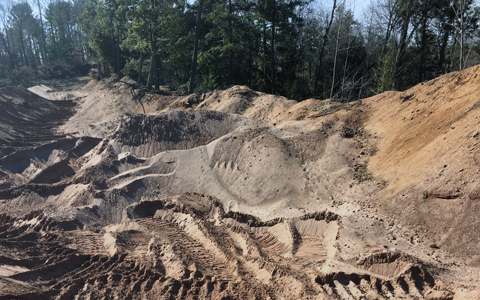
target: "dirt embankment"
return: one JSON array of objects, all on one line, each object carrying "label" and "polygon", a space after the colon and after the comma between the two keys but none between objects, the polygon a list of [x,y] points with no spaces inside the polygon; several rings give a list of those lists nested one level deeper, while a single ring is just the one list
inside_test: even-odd
[{"label": "dirt embankment", "polygon": [[402,93],[388,93],[363,101],[371,115],[365,127],[372,134],[378,137],[378,153],[370,160],[369,169],[373,176],[388,181],[388,187],[377,196],[378,203],[382,203],[388,212],[395,215],[407,225],[417,232],[419,240],[429,240],[445,249],[457,253],[470,264],[480,267],[480,204],[479,200],[480,188],[480,102],[478,98],[480,87],[479,67],[474,67],[462,72],[449,74],[417,86]]},{"label": "dirt embankment", "polygon": [[[237,86],[224,90],[182,96],[170,93],[167,88],[156,94],[139,89],[127,77],[115,84],[92,81],[83,87],[66,92],[39,86],[29,89],[49,100],[15,89],[2,99],[11,114],[39,125],[50,115],[47,131],[24,130],[23,136],[5,122],[4,152],[0,153],[0,248],[0,298],[30,297],[67,299],[108,297],[126,299],[146,298],[205,299],[246,298],[277,299],[477,299],[480,282],[478,272],[480,252],[478,231],[479,121],[477,67],[459,73],[449,74],[401,93],[391,92],[350,104],[310,99],[301,103]],[[57,103],[69,101],[73,104],[60,117]],[[29,101],[39,109],[27,110],[25,104]]]},{"label": "dirt embankment", "polygon": [[63,136],[58,131],[58,126],[72,116],[75,104],[72,100],[56,101],[47,100],[19,86],[15,87],[6,87],[0,88],[0,156],[7,154],[12,152],[20,147],[37,145],[42,143]]}]

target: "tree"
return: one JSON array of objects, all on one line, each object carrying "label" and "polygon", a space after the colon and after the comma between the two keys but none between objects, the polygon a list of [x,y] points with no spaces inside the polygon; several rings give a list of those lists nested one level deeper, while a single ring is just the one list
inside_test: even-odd
[{"label": "tree", "polygon": [[29,4],[25,2],[26,3],[20,3],[16,4],[11,8],[10,13],[12,17],[12,26],[16,27],[20,42],[23,62],[27,66],[29,66],[26,52],[26,48],[25,43],[26,45],[25,33],[26,27],[31,23],[33,18],[32,14],[32,10]]},{"label": "tree", "polygon": [[473,5],[473,0],[453,0],[452,7],[454,11],[456,19],[456,27],[457,33],[460,37],[458,42],[460,46],[459,55],[459,70],[463,70],[466,66],[466,55],[465,53],[466,43],[465,43],[467,35],[478,28],[479,12]]},{"label": "tree", "polygon": [[[291,0],[293,1],[275,0],[259,0],[256,5],[258,22],[262,31],[261,35],[263,46],[263,56],[264,90],[275,94],[280,86],[282,90],[282,94],[286,92],[285,88],[295,81],[290,74],[295,73],[295,69],[298,65],[296,52],[301,48],[299,44],[301,37],[299,33],[303,23],[302,9],[308,5],[309,1]],[[270,84],[268,87],[268,80]]]},{"label": "tree", "polygon": [[204,0],[199,0],[199,4],[197,13],[197,17],[195,29],[195,33],[194,46],[192,62],[192,69],[190,79],[189,88],[189,92],[193,92],[195,85],[195,78],[197,70],[197,66],[198,52],[200,35],[202,22],[202,12],[203,8]]},{"label": "tree", "polygon": [[96,54],[101,63],[101,71],[104,76],[110,76],[110,70],[113,69],[113,73],[117,75],[121,75],[122,63],[122,58],[120,49],[121,37],[121,30],[125,24],[124,20],[118,20],[116,12],[118,8],[117,2],[113,0],[91,0],[86,3],[83,13],[79,17],[80,23],[80,27],[87,36],[90,49]]},{"label": "tree", "polygon": [[398,44],[398,48],[396,57],[395,66],[394,78],[393,80],[395,89],[399,89],[402,87],[401,76],[404,70],[404,59],[409,41],[414,32],[417,28],[413,28],[409,34],[410,25],[410,21],[414,10],[415,0],[397,0],[397,8],[399,16],[400,31],[400,35]]},{"label": "tree", "polygon": [[37,0],[36,4],[37,4],[38,9],[39,13],[39,17],[41,32],[41,45],[42,57],[42,61],[45,62],[48,60],[47,42],[46,39],[44,23],[43,21],[42,8],[40,1],[41,0]]},{"label": "tree", "polygon": [[9,16],[10,8],[6,5],[10,3],[6,2],[4,3],[0,3],[0,16],[3,32],[1,36],[1,40],[2,52],[4,53],[3,57],[7,56],[9,58],[4,58],[3,69],[4,73],[7,73],[7,69],[12,70],[15,68],[15,54],[13,48],[12,42],[13,43],[11,26],[11,19]]},{"label": "tree", "polygon": [[[337,14],[336,19],[332,27],[336,31],[335,44],[331,85],[329,97],[344,100],[349,100],[354,90],[357,89],[356,85],[357,80],[362,77],[364,70],[364,64],[367,58],[364,51],[365,49],[362,35],[361,35],[358,22],[354,19],[352,11],[346,8],[344,2],[337,9]],[[342,64],[341,69],[337,73],[337,62]]]},{"label": "tree", "polygon": [[446,73],[448,69],[447,56],[446,52],[453,32],[456,29],[453,25],[455,17],[455,12],[451,4],[451,0],[442,0],[438,1],[435,1],[432,12],[434,19],[434,31],[437,32],[437,47],[438,51],[437,70],[436,74],[439,75]]},{"label": "tree", "polygon": [[313,91],[313,95],[316,96],[318,92],[317,87],[318,89],[318,83],[320,76],[322,68],[322,64],[324,55],[324,51],[328,41],[330,29],[332,25],[334,17],[335,10],[337,6],[336,0],[333,0],[332,10],[329,17],[330,19],[326,25],[322,43],[319,54],[318,63],[316,70],[316,72]]},{"label": "tree", "polygon": [[472,0],[372,0],[367,16],[362,23],[355,19],[352,11],[345,6],[345,1],[333,1],[332,6],[325,9],[310,0],[199,0],[193,3],[180,0],[32,0],[35,9],[20,0],[4,0],[0,5],[0,76],[8,76],[9,72],[20,66],[34,67],[51,61],[83,62],[86,56],[99,62],[101,75],[118,77],[128,75],[136,78],[138,83],[158,87],[168,85],[175,89],[189,90],[222,87],[234,84],[245,84],[255,89],[300,100],[313,96],[349,101],[394,88],[401,90],[449,71],[462,69],[480,61],[478,34],[479,9]]}]

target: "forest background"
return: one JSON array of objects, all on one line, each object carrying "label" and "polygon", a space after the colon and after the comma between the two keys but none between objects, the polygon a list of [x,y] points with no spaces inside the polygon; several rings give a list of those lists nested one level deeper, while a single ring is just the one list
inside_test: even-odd
[{"label": "forest background", "polygon": [[449,72],[456,71],[480,63],[479,25],[480,9],[474,0],[372,0],[362,8],[363,14],[353,11],[355,6],[344,0],[200,0],[191,1],[181,0],[29,0],[25,1],[1,0],[0,5],[0,79],[10,79],[28,72],[37,72],[44,66],[68,65],[97,64],[102,77],[120,78],[127,75],[136,80],[138,85],[154,89],[167,86],[174,90],[189,91],[228,87],[235,84],[246,85],[252,89],[285,96],[291,99],[302,100],[313,97],[323,99],[332,98],[341,101],[352,101],[390,90],[402,90]]}]

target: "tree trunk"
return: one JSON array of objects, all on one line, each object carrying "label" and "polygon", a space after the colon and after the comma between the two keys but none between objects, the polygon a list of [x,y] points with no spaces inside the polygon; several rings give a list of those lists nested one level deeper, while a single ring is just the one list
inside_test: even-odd
[{"label": "tree trunk", "polygon": [[253,62],[253,52],[255,51],[251,49],[253,48],[252,46],[249,50],[248,69],[248,85],[251,89],[252,85],[252,80]]},{"label": "tree trunk", "polygon": [[[13,70],[15,68],[17,64],[16,65],[15,52],[16,47],[15,45],[14,34],[13,30],[9,30],[6,32],[10,32],[11,40],[11,53],[10,57],[12,66],[11,70]],[[8,36],[7,37],[8,39]]]},{"label": "tree trunk", "polygon": [[110,75],[110,71],[108,63],[105,60],[103,63],[103,77],[106,77]]},{"label": "tree trunk", "polygon": [[196,26],[194,44],[194,48],[191,73],[189,87],[189,92],[192,93],[194,89],[195,85],[195,80],[197,68],[198,45],[199,41],[200,34],[201,28],[201,16],[203,8],[204,0],[200,0],[199,5],[198,14],[197,12]]},{"label": "tree trunk", "polygon": [[156,77],[155,83],[156,81],[155,88],[157,90],[159,90],[161,85],[165,84],[164,83],[162,72],[162,64],[161,59],[159,54],[156,54],[155,57],[155,79]]},{"label": "tree trunk", "polygon": [[263,61],[263,68],[264,86],[264,91],[267,91],[268,74],[267,71],[267,34],[266,23],[264,23],[263,26],[263,46],[264,50]]},{"label": "tree trunk", "polygon": [[385,55],[385,54],[387,50],[388,42],[390,38],[393,27],[393,23],[394,15],[393,10],[389,5],[389,16],[386,33],[384,43],[382,49],[381,56]]},{"label": "tree trunk", "polygon": [[403,59],[407,46],[407,37],[411,14],[410,11],[411,5],[413,0],[406,0],[406,6],[403,12],[403,19],[398,51],[397,53],[395,66],[394,79],[394,89],[399,89],[401,85],[400,86],[400,82],[401,68],[403,64]]},{"label": "tree trunk", "polygon": [[332,11],[330,16],[330,20],[326,27],[324,36],[323,37],[323,41],[322,46],[320,51],[319,60],[315,74],[315,76],[313,94],[314,98],[317,94],[318,82],[320,77],[323,60],[324,51],[328,40],[328,35],[333,22],[334,14],[336,7],[336,0],[333,1]]},{"label": "tree trunk", "polygon": [[26,53],[24,42],[23,30],[21,25],[20,23],[18,28],[19,30],[19,35],[21,44],[22,52],[24,58],[24,62],[25,66],[28,66],[28,62],[27,58]]},{"label": "tree trunk", "polygon": [[271,39],[271,76],[272,90],[272,94],[276,94],[276,82],[275,51],[274,47],[275,45],[275,37],[276,17],[276,0],[272,0],[273,4],[272,14],[272,18]]},{"label": "tree trunk", "polygon": [[420,53],[420,57],[417,82],[418,83],[422,82],[424,77],[424,68],[426,52],[426,32],[427,22],[428,12],[425,2],[422,11],[422,36]]},{"label": "tree trunk", "polygon": [[460,43],[460,70],[463,70],[464,66],[464,39],[465,29],[464,24],[465,4],[465,0],[459,0],[460,6],[460,12],[461,16],[460,21],[460,36],[461,34]]},{"label": "tree trunk", "polygon": [[[347,74],[348,65],[349,61],[348,60],[350,52],[350,48],[351,44],[355,44],[356,39],[354,37],[353,42],[352,42],[350,36],[349,34],[346,52],[346,55],[343,70],[343,74],[341,87],[341,91],[340,98],[343,102],[344,96],[345,85]],[[350,101],[351,97],[351,94],[354,88],[354,86],[352,86],[352,87],[346,101]],[[352,82],[355,82],[356,74],[358,73],[358,69],[357,71],[352,77]]]},{"label": "tree trunk", "polygon": [[11,49],[12,48],[14,47],[10,47],[9,32],[9,31],[5,26],[4,30],[5,32],[6,48],[9,61],[10,69],[11,70],[12,70],[16,67],[15,66]]},{"label": "tree trunk", "polygon": [[[229,25],[228,23],[229,29],[229,41],[230,47],[233,42],[232,13],[232,0],[229,0],[229,8],[228,6],[229,14]],[[233,84],[233,55],[229,49],[229,60],[228,79],[228,83],[229,85]]]},{"label": "tree trunk", "polygon": [[121,74],[122,67],[121,60],[121,50],[120,45],[121,41],[120,34],[117,34],[116,39],[116,51],[117,55],[116,56],[117,72],[118,72],[117,74],[120,78]]},{"label": "tree trunk", "polygon": [[112,34],[112,40],[111,49],[113,61],[111,61],[111,63],[113,68],[113,72],[116,74],[118,74],[117,66],[116,61],[116,53],[117,55],[115,41],[116,39],[114,34]]},{"label": "tree trunk", "polygon": [[160,77],[159,66],[158,55],[155,55],[155,67],[154,65],[155,71],[155,90],[159,90],[160,88]]},{"label": "tree trunk", "polygon": [[333,98],[333,92],[335,83],[336,69],[336,65],[338,53],[339,43],[339,39],[340,31],[342,23],[342,21],[341,19],[338,27],[336,40],[335,51],[334,62],[332,78],[332,82],[330,94],[330,98]]},{"label": "tree trunk", "polygon": [[450,34],[450,30],[445,30],[445,31],[442,38],[441,44],[439,50],[439,54],[438,67],[441,73],[441,74],[445,74],[446,68],[444,67],[446,56],[446,50]]},{"label": "tree trunk", "polygon": [[[56,34],[55,26],[50,26],[50,35],[52,39],[53,43],[53,44],[55,47],[57,43]],[[47,11],[48,13],[48,10]]]},{"label": "tree trunk", "polygon": [[143,76],[143,71],[142,73],[143,66],[144,56],[143,52],[140,52],[139,62],[138,73],[137,84],[140,85],[142,84]]},{"label": "tree trunk", "polygon": [[36,67],[35,57],[34,53],[34,49],[33,40],[31,36],[29,36],[27,46],[29,46],[29,55],[31,59],[30,60],[31,67],[35,69]]},{"label": "tree trunk", "polygon": [[42,58],[44,64],[47,60],[48,59],[47,55],[46,39],[44,29],[44,27],[42,13],[40,2],[40,0],[37,0],[38,7],[39,11],[39,15],[42,34],[42,47],[41,45],[42,51]]},{"label": "tree trunk", "polygon": [[155,61],[155,57],[154,53],[151,54],[150,63],[149,74],[147,84],[147,88],[150,89],[151,89],[153,81],[154,73],[154,68],[155,64],[154,59]]}]

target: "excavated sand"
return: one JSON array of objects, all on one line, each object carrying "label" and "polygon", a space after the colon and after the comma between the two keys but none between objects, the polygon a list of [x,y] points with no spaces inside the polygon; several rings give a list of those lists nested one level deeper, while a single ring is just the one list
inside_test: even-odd
[{"label": "excavated sand", "polygon": [[480,137],[479,66],[457,73],[449,74],[403,92],[390,92],[349,104],[311,99],[301,102],[257,92],[243,86],[177,97],[165,89],[155,95],[132,87],[133,83],[128,77],[115,84],[95,81],[66,92],[41,85],[29,89],[9,88],[0,89],[0,264],[0,299],[111,299],[478,299],[480,295],[480,186],[480,157],[478,143]]}]

